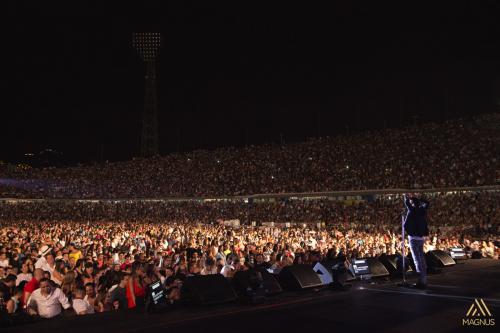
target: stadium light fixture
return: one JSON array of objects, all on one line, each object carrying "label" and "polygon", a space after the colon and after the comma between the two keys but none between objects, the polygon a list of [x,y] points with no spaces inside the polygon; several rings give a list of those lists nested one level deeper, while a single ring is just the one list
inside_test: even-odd
[{"label": "stadium light fixture", "polygon": [[154,61],[158,53],[158,49],[160,48],[161,44],[161,34],[154,32],[146,32],[142,33],[134,33],[132,43],[134,47],[137,51],[141,58],[145,62]]},{"label": "stadium light fixture", "polygon": [[157,32],[140,32],[132,34],[132,44],[145,65],[145,93],[143,119],[142,135],[141,140],[141,155],[145,158],[159,154],[158,139],[157,99],[156,90],[156,73],[155,66],[156,60],[161,44],[161,34]]}]

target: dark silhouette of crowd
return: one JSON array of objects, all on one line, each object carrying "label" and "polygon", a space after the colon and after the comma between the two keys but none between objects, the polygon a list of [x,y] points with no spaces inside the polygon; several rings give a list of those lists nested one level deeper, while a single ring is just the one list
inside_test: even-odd
[{"label": "dark silhouette of crowd", "polygon": [[306,142],[280,145],[275,144],[177,153],[146,159],[137,158],[129,161],[63,168],[48,168],[40,169],[0,165],[0,194],[5,197],[80,198],[144,198],[167,197],[205,197],[267,193],[309,192],[395,188],[405,188],[410,189],[490,185],[497,184],[500,150],[499,114],[491,114],[470,120],[458,119],[439,124],[428,124],[412,127],[311,139]]}]

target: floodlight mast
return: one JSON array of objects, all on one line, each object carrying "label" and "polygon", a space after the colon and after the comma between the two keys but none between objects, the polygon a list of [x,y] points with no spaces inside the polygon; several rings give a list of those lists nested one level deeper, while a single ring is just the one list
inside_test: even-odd
[{"label": "floodlight mast", "polygon": [[144,64],[145,76],[145,93],[143,117],[141,141],[141,157],[148,157],[158,155],[159,151],[158,138],[157,101],[156,88],[156,60],[159,49],[161,45],[161,37],[160,33],[147,32],[143,33],[133,33],[132,44],[137,51]]}]

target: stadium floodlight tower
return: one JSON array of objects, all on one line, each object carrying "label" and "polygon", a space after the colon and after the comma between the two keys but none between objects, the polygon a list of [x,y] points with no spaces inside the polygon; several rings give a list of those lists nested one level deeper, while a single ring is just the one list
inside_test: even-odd
[{"label": "stadium floodlight tower", "polygon": [[156,92],[156,78],[155,65],[158,52],[161,45],[161,37],[160,33],[152,32],[133,33],[132,42],[133,46],[137,51],[144,63],[145,73],[145,93],[143,117],[141,144],[141,157],[148,157],[159,154],[158,141],[157,99]]}]

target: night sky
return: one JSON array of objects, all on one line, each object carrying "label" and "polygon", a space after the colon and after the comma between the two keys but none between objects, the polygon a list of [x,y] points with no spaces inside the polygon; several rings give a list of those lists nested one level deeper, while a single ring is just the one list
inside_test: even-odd
[{"label": "night sky", "polygon": [[61,151],[73,161],[123,160],[139,155],[144,88],[143,67],[130,43],[133,31],[157,31],[162,33],[163,43],[158,62],[158,84],[160,153],[270,142],[297,142],[313,136],[324,136],[375,128],[394,127],[423,121],[435,121],[497,110],[500,92],[500,7],[497,1],[451,2],[441,8],[434,7],[382,7],[378,0],[362,6],[346,0],[329,7],[304,6],[272,7],[238,1],[225,3],[196,5],[191,2],[155,1],[147,8],[104,8],[99,5],[75,8],[45,8],[45,3],[9,9],[14,33],[10,83],[9,106],[2,113],[0,136],[0,159],[13,160],[26,153],[51,148]]}]

